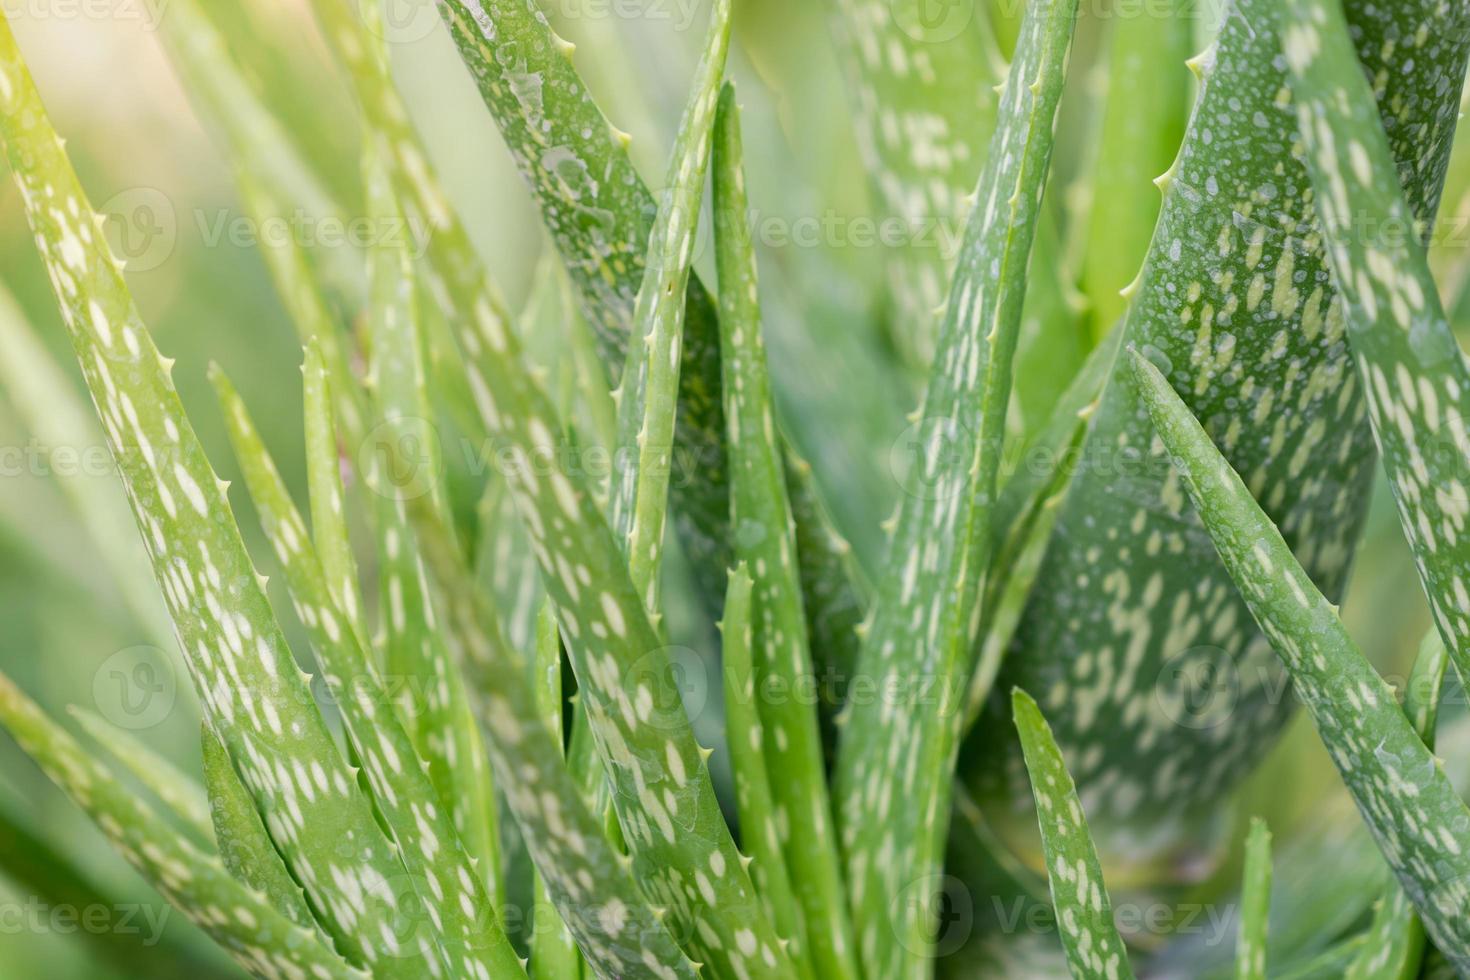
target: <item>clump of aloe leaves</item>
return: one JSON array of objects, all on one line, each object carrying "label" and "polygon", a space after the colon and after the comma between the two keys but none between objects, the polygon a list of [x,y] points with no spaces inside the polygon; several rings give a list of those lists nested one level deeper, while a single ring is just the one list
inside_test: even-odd
[{"label": "clump of aloe leaves", "polygon": [[[148,11],[181,88],[228,158],[243,208],[258,223],[300,211],[423,230],[324,255],[294,240],[261,243],[262,258],[300,338],[305,498],[224,357],[206,369],[218,406],[185,404],[7,22],[0,20],[0,138],[94,414],[15,302],[0,294],[1,384],[28,428],[56,443],[100,431],[125,492],[70,482],[67,503],[137,625],[178,654],[200,723],[186,759],[79,706],[66,722],[0,673],[0,725],[186,922],[143,944],[104,929],[84,936],[105,976],[502,978],[1345,977],[1470,976],[1470,810],[1456,785],[1461,714],[1448,704],[1470,675],[1470,367],[1458,343],[1467,257],[1433,244],[1436,215],[1470,187],[1470,158],[1454,142],[1470,44],[1470,4],[1440,0],[1227,0],[1209,16],[1190,0],[944,4],[843,0],[790,14],[743,0],[712,0],[660,172],[641,167],[579,71],[592,70],[539,0],[440,0],[409,11],[453,49],[499,133],[543,221],[546,250],[523,310],[513,310],[438,169],[392,58],[405,11],[377,0],[310,0],[309,9],[353,117],[350,178],[322,172],[305,91],[286,106],[250,58],[263,3],[224,13],[198,0],[150,0]],[[875,213],[955,228],[953,248],[886,247],[863,316],[832,296],[860,279],[809,254],[770,262],[755,175],[783,124],[780,47],[742,24],[789,15],[845,72],[849,131]],[[1429,627],[1405,678],[1386,676],[1340,610],[1381,477],[1421,584]],[[103,902],[107,890],[8,793],[0,794],[0,872],[56,906]],[[1292,816],[1271,797],[1302,772],[1279,737],[1295,715],[1338,800]],[[604,73],[646,61],[630,36]]]}]

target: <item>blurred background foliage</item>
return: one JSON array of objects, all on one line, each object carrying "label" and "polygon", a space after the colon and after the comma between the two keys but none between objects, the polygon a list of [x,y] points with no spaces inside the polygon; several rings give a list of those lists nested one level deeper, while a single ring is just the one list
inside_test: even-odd
[{"label": "blurred background foliage", "polygon": [[[160,348],[178,362],[174,380],[220,474],[237,476],[204,371],[213,359],[235,379],[293,488],[304,496],[298,339],[268,276],[220,142],[196,119],[160,47],[143,0],[5,0],[5,8],[57,126],[130,271],[128,278]],[[831,4],[739,0],[731,64],[745,107],[747,158],[769,340],[783,424],[813,463],[832,512],[869,570],[881,557],[880,525],[901,489],[892,454],[917,392],[895,349],[884,267],[893,257],[872,226],[882,216],[859,159],[850,100],[830,32]],[[0,385],[0,667],[51,710],[81,704],[128,728],[189,771],[198,771],[197,710],[183,673],[172,674],[157,614],[128,601],[141,583],[119,583],[99,559],[61,490],[64,479],[116,482],[95,462],[98,443],[80,431],[68,447],[41,443]],[[0,977],[233,976],[235,971],[177,915],[149,945],[162,904],[6,738],[0,752]],[[1275,961],[1308,956],[1365,915],[1383,871],[1310,724],[1301,715],[1225,818],[1236,847],[1189,892],[1191,900],[1230,910],[1248,812],[1269,818],[1279,853],[1271,941]],[[395,73],[477,247],[516,308],[524,304],[545,245],[537,213],[438,18],[421,9],[391,41]],[[662,172],[706,17],[706,0],[550,0],[542,4],[560,34],[577,44],[577,63],[614,124],[631,135],[633,159],[652,187]],[[285,120],[316,168],[350,202],[359,194],[356,114],[302,0],[208,4],[262,97]],[[1063,246],[1060,302],[1072,303],[1088,207],[1111,189],[1092,170],[1108,73],[1109,0],[1084,0],[1049,192]],[[1378,489],[1343,614],[1357,640],[1391,679],[1404,678],[1429,616],[1385,486]],[[80,395],[81,384],[12,183],[0,185],[0,277]],[[1443,286],[1464,327],[1470,227],[1470,142],[1461,131],[1434,256]],[[1228,968],[1234,932],[1165,927],[1132,937],[1141,948],[1158,948],[1153,975],[1182,976]],[[717,642],[701,611],[674,592],[670,632],[703,663],[691,675],[702,741],[719,745],[719,684],[710,684]],[[140,905],[131,921],[96,932],[33,913],[37,898],[48,904]],[[1463,693],[1450,689],[1441,754],[1457,779],[1470,771]],[[957,0],[994,24],[1001,48],[1017,4],[1008,0]],[[268,573],[274,565],[241,494],[233,496],[247,539]],[[1198,47],[1206,41],[1218,12],[1205,0],[1189,5]],[[127,701],[129,684],[157,694],[140,715]],[[697,265],[709,279],[713,263],[705,227]],[[78,876],[65,879],[47,854],[65,855]],[[975,930],[994,911],[975,908]]]}]

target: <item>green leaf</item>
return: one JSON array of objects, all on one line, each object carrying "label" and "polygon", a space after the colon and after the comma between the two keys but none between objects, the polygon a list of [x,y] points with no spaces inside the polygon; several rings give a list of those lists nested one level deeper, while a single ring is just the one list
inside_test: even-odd
[{"label": "green leaf", "polygon": [[814,675],[800,585],[792,514],[776,430],[758,300],[756,263],[749,222],[739,117],[733,87],[727,85],[721,94],[714,148],[715,230],[725,417],[729,432],[732,527],[736,559],[755,572],[752,615],[754,684],[756,690],[790,692],[790,696],[764,698],[755,703],[759,718],[757,731],[771,734],[762,740],[773,812],[786,814],[778,824],[781,850],[792,880],[802,883],[796,892],[811,966],[823,977],[859,976],[838,855],[815,702],[796,693]]},{"label": "green leaf", "polygon": [[[981,168],[998,115],[999,99],[993,86],[1004,77],[1004,66],[983,17],[971,17],[959,33],[948,31],[948,16],[932,29],[919,6],[876,0],[835,0],[830,18],[855,104],[854,128],[862,158],[884,215],[899,219],[912,234],[936,224],[943,228],[957,228],[972,203],[967,197]],[[886,263],[894,303],[892,341],[917,371],[925,372],[940,340],[934,310],[943,305],[954,262],[934,238],[926,247],[909,243]]]},{"label": "green leaf", "polygon": [[1054,0],[1029,7],[1023,38],[1002,98],[998,128],[969,223],[929,385],[914,431],[918,490],[900,502],[885,576],[855,676],[880,693],[849,697],[834,778],[860,959],[879,975],[898,976],[923,969],[931,936],[929,903],[895,898],[940,871],[963,690],[969,668],[969,618],[989,554],[991,519],[1010,391],[1010,371],[1024,300],[1027,262],[1053,144],[1052,133],[1076,11],[1075,0]]},{"label": "green leaf", "polygon": [[[6,789],[0,791],[0,867],[9,886],[27,895],[33,895],[55,907],[87,908],[96,906],[116,910],[115,923],[120,924],[130,898],[102,879],[94,856],[80,852],[73,837],[63,838],[41,827],[34,798]],[[195,980],[221,968],[223,954],[213,955],[215,948],[208,939],[185,930],[164,928],[154,944],[142,941],[144,936],[117,928],[79,931],[81,935],[102,961],[124,975],[129,971],[160,980]],[[140,910],[144,916],[163,910],[152,903]]]},{"label": "green leaf", "polygon": [[1470,812],[1399,706],[1392,692],[1355,646],[1331,604],[1319,592],[1282,537],[1156,367],[1136,353],[1132,357],[1133,378],[1203,522],[1252,613],[1280,655],[1378,846],[1422,917],[1429,934],[1463,971],[1470,962],[1470,920],[1462,914],[1470,893]]},{"label": "green leaf", "polygon": [[[349,960],[389,977],[414,976],[426,967],[419,951],[399,949],[392,940],[393,897],[380,886],[402,872],[343,760],[291,655],[229,508],[224,488],[207,460],[171,383],[169,363],[158,354],[100,232],[101,220],[90,206],[48,120],[7,25],[0,24],[0,131],[89,388],[93,395],[211,727],[218,733],[262,814],[272,838]],[[288,776],[293,770],[311,776],[311,794]]]},{"label": "green leaf", "polygon": [[[1445,316],[1390,145],[1375,111],[1374,93],[1354,57],[1348,24],[1335,0],[1291,0],[1283,39],[1303,138],[1335,282],[1343,298],[1351,343],[1374,432],[1437,624],[1462,678],[1470,678],[1470,535],[1465,534],[1470,508],[1470,369]],[[1442,7],[1414,36],[1415,56],[1439,61],[1443,47],[1460,56],[1448,78],[1464,78],[1465,44],[1446,35],[1470,26],[1470,15]],[[1441,130],[1429,132],[1449,142],[1454,116]]]},{"label": "green leaf", "polygon": [[507,642],[493,607],[471,579],[432,505],[422,496],[408,501],[425,559],[442,598],[450,633],[454,636],[478,716],[490,734],[487,746],[508,806],[520,825],[522,836],[557,910],[572,932],[588,964],[599,976],[641,976],[646,973],[694,980],[697,971],[680,950],[658,915],[637,891],[624,859],[608,846],[599,818],[583,803],[581,789],[563,763],[561,741],[552,737],[545,723],[544,700],[523,657]]},{"label": "green leaf", "polygon": [[657,609],[657,593],[667,511],[683,338],[686,293],[709,156],[710,140],[729,42],[730,0],[716,0],[702,57],[678,133],[644,263],[644,277],[636,303],[625,366],[617,394],[619,465],[613,478],[610,520],[616,533],[626,540],[630,574],[651,612]]},{"label": "green leaf", "polygon": [[[596,334],[605,371],[614,379],[625,360],[637,298],[644,276],[644,257],[657,204],[627,156],[627,136],[608,124],[570,61],[573,46],[556,36],[539,10],[522,0],[449,0],[439,7],[459,50],[541,210],[544,221],[582,299],[590,326]],[[682,543],[708,597],[716,604],[729,563],[727,497],[714,306],[697,277],[689,277],[675,451],[695,464],[692,480],[676,482],[672,489],[674,514]]]},{"label": "green leaf", "polygon": [[777,826],[777,813],[765,758],[765,737],[756,699],[756,675],[753,654],[752,580],[744,561],[730,575],[722,622],[722,672],[727,741],[735,786],[736,806],[745,850],[749,853],[751,874],[776,931],[789,942],[788,951],[802,976],[813,976],[801,912],[792,885]]},{"label": "green leaf", "polygon": [[269,903],[303,929],[316,929],[316,923],[300,885],[293,879],[267,834],[250,795],[238,778],[222,743],[206,725],[200,725],[205,782],[208,792],[211,825],[222,862],[231,875],[248,887],[262,894]]},{"label": "green leaf", "polygon": [[[440,944],[448,966],[457,975],[525,975],[494,914],[485,886],[424,768],[384,686],[341,609],[336,605],[305,525],[236,392],[220,370],[211,369],[211,379],[218,392],[229,435],[265,531],[283,567],[296,610],[310,638],[327,688],[338,706],[355,758],[360,760],[375,800],[398,846],[405,873],[393,887],[410,901],[415,894],[426,912],[425,921],[415,923],[411,941],[430,949]],[[313,384],[325,385],[324,367],[309,350],[306,371]],[[329,404],[329,397],[309,398],[309,407],[319,409]],[[307,419],[307,426],[332,427],[331,419]]]},{"label": "green leaf", "polygon": [[[1293,152],[1297,129],[1281,47],[1281,5],[1274,0],[1234,0],[1213,48],[1192,63],[1204,78],[1184,146],[1166,181],[1160,220],[1123,328],[1125,343],[1160,355],[1173,367],[1180,392],[1284,533],[1316,583],[1334,600],[1342,594],[1372,483],[1372,447],[1359,385],[1355,383],[1304,166]],[[1136,865],[1156,859],[1168,867],[1201,819],[1264,756],[1290,712],[1291,701],[1276,696],[1285,677],[1205,536],[1185,519],[1187,504],[1166,462],[1147,453],[1152,433],[1124,375],[1111,379],[1091,427],[1027,612],[997,684],[1038,692],[1089,806],[1093,831],[1108,854]],[[1413,0],[1392,4],[1353,0],[1358,54],[1367,75],[1383,80],[1378,102],[1390,119],[1395,156],[1409,173],[1416,215],[1432,215],[1445,153],[1443,111],[1454,112],[1468,31],[1435,31],[1435,44],[1403,59],[1393,38],[1409,38],[1442,7],[1437,0]],[[1012,753],[975,751],[965,776],[1004,840],[1020,844],[1030,823],[1009,806],[1021,793]],[[1191,715],[1188,686],[1201,676],[1234,677],[1227,717]],[[1009,707],[996,697],[973,737],[974,747],[999,744]]]},{"label": "green leaf", "polygon": [[1168,170],[1178,151],[1190,110],[1190,77],[1184,64],[1192,53],[1192,20],[1201,15],[1194,0],[1167,0],[1136,16],[1119,15],[1108,18],[1111,32],[1106,103],[1101,124],[1101,141],[1091,173],[1092,195],[1081,278],[1094,335],[1100,339],[1123,316],[1128,302],[1121,294],[1138,273],[1154,233],[1161,201],[1153,181]]},{"label": "green leaf", "polygon": [[1111,905],[1097,855],[1073,781],[1048,725],[1034,699],[1019,689],[1012,691],[1013,717],[1020,739],[1036,805],[1054,908],[1071,975],[1078,980],[1097,980],[1133,977],[1124,945],[1113,921]]},{"label": "green leaf", "polygon": [[[559,980],[580,975],[581,959],[570,932],[549,900],[544,881],[538,873],[534,881],[533,928],[531,943],[530,972],[533,980]],[[563,712],[561,644],[554,611],[544,603],[537,617],[537,638],[533,667],[536,689],[543,718],[553,743],[559,746],[563,743]]]},{"label": "green leaf", "polygon": [[1236,949],[1235,980],[1262,980],[1266,977],[1267,943],[1272,872],[1271,857],[1271,835],[1265,821],[1253,817],[1246,845],[1245,867],[1242,884],[1239,935]]},{"label": "green leaf", "polygon": [[325,977],[366,977],[352,969],[313,933],[292,922],[266,900],[266,896],[236,881],[215,858],[202,852],[170,828],[160,816],[130,794],[122,784],[4,676],[0,674],[0,721],[25,751],[96,822],[117,849],[157,890],[249,971],[258,977],[318,976]]},{"label": "green leaf", "polygon": [[[1425,936],[1423,926],[1407,894],[1395,884],[1391,884],[1384,896],[1379,899],[1362,949],[1349,966],[1345,975],[1350,980],[1407,980],[1418,975],[1425,953]],[[1433,751],[1442,687],[1448,663],[1447,650],[1435,631],[1431,630],[1424,638],[1406,686],[1403,710],[1426,747]]]},{"label": "green leaf", "polygon": [[202,787],[173,764],[129,733],[120,729],[88,710],[72,706],[70,712],[85,733],[153,793],[192,835],[196,844],[209,848],[215,846],[209,803]]},{"label": "green leaf", "polygon": [[[396,699],[405,728],[428,769],[428,776],[476,867],[492,904],[499,904],[501,868],[494,789],[485,749],[461,673],[438,630],[437,615],[404,499],[412,495],[427,495],[447,521],[450,510],[439,477],[441,458],[426,391],[426,373],[411,263],[404,247],[389,236],[371,246],[369,256],[371,376],[376,424],[358,454],[364,485],[375,506],[383,665],[388,681],[402,694]],[[402,219],[379,160],[369,152],[363,163],[370,212],[379,223]],[[328,418],[327,377],[319,358],[308,355],[306,374],[309,410],[309,427],[324,430],[319,437],[330,445],[331,427],[320,422]],[[410,468],[394,465],[402,449]],[[317,530],[317,493],[312,492],[313,518]],[[335,455],[322,461],[335,464]]]},{"label": "green leaf", "polygon": [[435,233],[430,241],[429,287],[450,309],[482,420],[510,459],[508,481],[560,622],[603,760],[614,782],[613,798],[641,886],[688,936],[692,954],[717,973],[746,969],[753,975],[787,975],[791,969],[765,918],[719,810],[704,757],[681,705],[654,701],[672,692],[655,688],[669,675],[669,660],[629,575],[623,553],[581,475],[538,464],[556,458],[561,424],[535,379],[529,375],[498,293],[484,276],[462,228],[431,182],[394,94],[376,62],[361,54],[360,27],[339,0],[321,0],[329,36],[354,69],[353,76],[406,212],[432,216]]}]

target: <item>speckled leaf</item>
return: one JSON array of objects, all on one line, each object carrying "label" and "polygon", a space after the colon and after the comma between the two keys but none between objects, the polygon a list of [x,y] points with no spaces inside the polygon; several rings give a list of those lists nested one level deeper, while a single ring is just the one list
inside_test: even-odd
[{"label": "speckled leaf", "polygon": [[248,887],[262,894],[269,904],[302,928],[317,929],[317,924],[299,884],[293,879],[268,836],[249,793],[240,782],[223,745],[206,725],[201,725],[201,743],[211,825],[222,863],[231,875]]},{"label": "speckled leaf", "polygon": [[655,698],[675,693],[659,688],[670,675],[670,661],[627,570],[626,558],[580,473],[539,463],[555,459],[563,428],[543,391],[528,371],[497,290],[484,274],[465,233],[432,180],[381,66],[361,54],[361,28],[341,0],[318,0],[338,52],[353,66],[353,77],[406,212],[431,216],[435,233],[429,242],[429,285],[451,314],[481,418],[507,458],[507,480],[531,540],[549,595],[558,610],[564,636],[605,765],[614,783],[613,798],[641,888],[689,938],[691,954],[718,974],[745,968],[754,976],[788,976],[791,969],[764,915],[721,816],[704,757],[681,704]]},{"label": "speckled leaf", "polygon": [[[721,94],[714,148],[715,243],[719,283],[719,317],[731,488],[731,522],[736,560],[755,572],[751,619],[754,641],[747,652],[754,663],[754,690],[798,692],[814,674],[799,578],[794,527],[775,422],[758,298],[756,263],[745,184],[739,115],[733,88],[727,85]],[[758,712],[757,732],[769,733],[762,741],[771,802],[786,819],[774,821],[805,928],[804,949],[818,975],[835,978],[859,976],[831,814],[816,703],[801,696],[763,698],[747,706]]]},{"label": "speckled leaf", "polygon": [[[532,980],[561,980],[579,975],[581,968],[580,955],[569,930],[549,901],[544,881],[538,873],[534,882],[533,927],[529,968]],[[537,633],[532,670],[543,719],[553,744],[563,746],[563,708],[561,643],[553,609],[544,603],[537,617]]]},{"label": "speckled leaf", "polygon": [[357,564],[350,542],[347,523],[346,498],[335,416],[332,410],[332,387],[328,384],[322,342],[315,336],[308,341],[303,367],[304,434],[311,519],[311,538],[334,605],[342,614],[363,648],[367,649],[366,633],[363,626]]},{"label": "speckled leaf", "polygon": [[[1375,113],[1372,88],[1355,60],[1347,23],[1336,0],[1289,0],[1283,44],[1291,71],[1308,168],[1313,178],[1334,281],[1343,297],[1350,341],[1377,443],[1393,486],[1404,531],[1410,543],[1441,634],[1462,678],[1470,677],[1470,538],[1465,525],[1470,512],[1470,369],[1445,316],[1389,144]],[[1470,15],[1462,5],[1444,5],[1418,25],[1418,39],[1470,29]],[[1464,80],[1464,48],[1459,64],[1444,66],[1446,84]]]},{"label": "speckled leaf", "polygon": [[252,974],[264,978],[318,977],[329,978],[362,978],[312,932],[292,922],[268,902],[266,896],[235,880],[215,858],[201,851],[170,828],[164,819],[130,794],[123,785],[7,678],[0,674],[0,723],[12,734],[25,752],[96,822],[117,849],[145,879]]},{"label": "speckled leaf", "polygon": [[830,17],[855,107],[854,130],[862,158],[885,217],[898,218],[913,239],[886,263],[893,303],[891,339],[915,369],[925,372],[937,348],[939,324],[933,312],[944,303],[955,258],[939,246],[945,234],[924,235],[925,229],[958,229],[969,209],[968,196],[981,169],[987,142],[996,124],[999,98],[994,88],[1006,69],[983,17],[969,16],[959,31],[951,30],[960,12],[946,12],[931,23],[919,6],[887,0],[834,0]]},{"label": "speckled leaf", "polygon": [[[581,296],[588,321],[597,337],[605,372],[616,380],[625,360],[637,297],[644,277],[643,259],[658,204],[627,157],[627,136],[609,125],[571,62],[572,46],[555,35],[534,0],[441,0],[440,9],[463,58],[537,202],[553,240]],[[672,488],[673,513],[682,542],[707,596],[717,605],[729,559],[727,498],[714,305],[696,276],[689,277],[675,451],[694,462],[693,480],[677,482]]]},{"label": "speckled leaf", "polygon": [[[486,886],[490,902],[498,907],[501,871],[494,790],[482,739],[464,688],[464,681],[439,632],[436,612],[405,501],[411,495],[428,495],[447,520],[449,511],[440,474],[439,447],[426,392],[426,374],[412,269],[406,249],[388,241],[372,244],[369,254],[371,384],[375,422],[367,444],[357,452],[366,491],[375,508],[383,668],[407,731],[428,768],[429,777]],[[370,215],[383,222],[401,218],[385,172],[370,153],[363,163]],[[309,357],[306,370],[307,391],[325,388],[328,379],[319,361]],[[307,418],[326,419],[328,401],[319,394]],[[407,469],[394,464],[398,449],[409,462]],[[314,424],[332,438],[331,425]],[[313,520],[316,525],[317,499],[313,488]]]},{"label": "speckled leaf", "polygon": [[838,738],[836,719],[845,700],[846,686],[855,674],[861,649],[859,630],[865,611],[868,590],[850,544],[839,532],[818,494],[811,466],[788,446],[782,457],[788,500],[792,513],[803,609],[809,634],[813,674],[816,679],[824,753],[830,764],[835,757]]},{"label": "speckled leaf", "polygon": [[1470,966],[1470,919],[1464,915],[1470,889],[1470,815],[1436,759],[1409,722],[1390,689],[1355,646],[1332,605],[1319,592],[1277,530],[1157,368],[1136,353],[1131,358],[1133,378],[1194,505],[1248,606],[1291,674],[1297,690],[1381,851],[1419,912],[1431,937],[1463,970]]},{"label": "speckled leaf", "polygon": [[991,518],[1010,393],[1010,371],[1024,299],[1026,268],[1053,144],[1052,134],[1076,12],[1076,0],[1047,0],[1029,7],[1022,42],[1001,99],[1000,122],[977,193],[917,428],[912,492],[900,501],[885,578],[875,603],[856,675],[878,695],[848,698],[834,779],[860,958],[871,972],[893,977],[927,975],[932,914],[924,882],[939,873],[949,808],[949,791],[968,668],[969,617],[990,550]]},{"label": "speckled leaf", "polygon": [[1032,698],[1019,688],[1012,692],[1013,717],[1020,739],[1036,805],[1052,899],[1070,973],[1077,980],[1116,980],[1133,976],[1125,948],[1112,919],[1112,908],[1098,858],[1074,784],[1046,720]]},{"label": "speckled leaf", "polygon": [[[1425,935],[1422,923],[1405,891],[1396,884],[1390,884],[1385,895],[1379,899],[1363,946],[1346,971],[1346,980],[1408,980],[1418,975],[1425,953]],[[1433,628],[1423,641],[1405,689],[1403,711],[1427,748],[1434,750],[1441,691],[1449,660],[1447,649]]]},{"label": "speckled leaf", "polygon": [[[1354,377],[1299,150],[1282,52],[1278,0],[1230,0],[1215,46],[1194,63],[1204,78],[1181,154],[1165,180],[1161,217],[1123,328],[1125,343],[1159,354],[1184,398],[1284,532],[1311,575],[1329,597],[1340,598],[1371,487],[1373,452],[1360,388]],[[1166,461],[1148,453],[1151,427],[1125,376],[1111,379],[1091,428],[1030,604],[998,683],[1035,691],[1053,720],[1103,850],[1127,862],[1169,861],[1172,847],[1189,848],[1189,828],[1265,754],[1289,714],[1291,699],[1278,696],[1286,679],[1188,508]],[[1470,30],[1434,30],[1409,57],[1420,24],[1439,15],[1441,0],[1350,1],[1360,60],[1384,85],[1378,97],[1418,215],[1433,215],[1458,103],[1459,77]],[[965,777],[1004,840],[1020,842],[1030,825],[1015,753],[976,751]],[[973,736],[977,750],[1005,732],[1008,706],[997,697]],[[1455,23],[1470,22],[1470,7],[1452,4]]]},{"label": "speckled leaf", "polygon": [[697,974],[655,912],[638,893],[625,860],[607,844],[599,818],[583,804],[581,790],[563,763],[562,745],[547,730],[543,705],[524,657],[507,641],[492,605],[474,583],[434,509],[421,496],[409,502],[426,562],[436,582],[478,715],[490,735],[487,746],[506,803],[520,825],[522,837],[561,916],[571,930],[589,966],[601,978],[656,976],[694,980]]},{"label": "speckled leaf", "polygon": [[616,533],[625,540],[631,574],[651,613],[656,610],[674,442],[687,287],[710,150],[710,140],[729,42],[730,0],[715,0],[704,51],[681,122],[644,262],[643,282],[636,301],[625,366],[617,393],[618,423],[617,466],[612,483],[610,520]]},{"label": "speckled leaf", "polygon": [[116,760],[166,806],[168,810],[193,835],[195,843],[210,849],[215,845],[209,803],[202,787],[168,760],[129,733],[120,729],[88,710],[73,705],[69,711],[86,734]]},{"label": "speckled leaf", "polygon": [[[305,525],[235,390],[219,370],[211,370],[230,437],[264,529],[283,568],[298,616],[307,630],[327,687],[339,708],[355,757],[360,760],[377,804],[395,840],[406,873],[390,886],[401,900],[422,902],[424,918],[411,915],[409,942],[420,946],[426,959],[440,948],[453,975],[476,977],[525,975],[494,914],[485,886],[438,795],[378,673],[359,644],[348,620],[335,602]],[[324,386],[324,367],[308,353],[306,373]],[[332,427],[330,419],[306,423]]]},{"label": "speckled leaf", "polygon": [[1253,818],[1247,840],[1241,893],[1239,934],[1237,940],[1234,977],[1238,980],[1266,980],[1267,942],[1272,874],[1271,853],[1271,835],[1266,823],[1258,818]]},{"label": "speckled leaf", "polygon": [[750,855],[750,872],[777,933],[789,941],[788,951],[799,972],[807,978],[813,975],[807,948],[805,931],[780,841],[765,756],[765,737],[758,709],[753,653],[752,600],[753,583],[744,562],[731,572],[720,629],[722,636],[722,676],[726,721],[726,733],[744,850]]},{"label": "speckled leaf", "polygon": [[[159,355],[100,232],[100,219],[92,209],[46,117],[7,25],[0,21],[0,131],[85,377],[99,412],[210,724],[218,732],[293,874],[303,882],[344,955],[386,977],[417,976],[426,966],[416,951],[396,949],[391,935],[392,897],[382,886],[402,870],[336,747],[289,650],[235,523],[224,491],[182,409],[170,378],[170,364]],[[291,771],[311,775],[311,789],[291,779]]]},{"label": "speckled leaf", "polygon": [[1165,0],[1131,16],[1121,13],[1107,20],[1111,32],[1106,101],[1101,122],[1101,141],[1091,171],[1092,190],[1081,279],[1094,335],[1101,338],[1124,314],[1128,301],[1120,294],[1138,274],[1155,228],[1161,200],[1153,181],[1168,170],[1177,153],[1189,114],[1191,78],[1184,62],[1191,56],[1193,18],[1200,16],[1197,0]]}]

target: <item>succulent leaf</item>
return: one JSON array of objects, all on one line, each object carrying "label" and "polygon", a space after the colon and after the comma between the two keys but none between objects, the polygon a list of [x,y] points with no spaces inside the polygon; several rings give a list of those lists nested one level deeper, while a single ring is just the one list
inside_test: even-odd
[{"label": "succulent leaf", "polygon": [[1076,12],[1074,0],[1051,0],[1031,6],[1001,102],[999,125],[979,184],[922,409],[915,464],[922,490],[901,501],[885,579],[876,600],[856,675],[882,695],[849,699],[834,776],[859,957],[881,976],[921,975],[928,970],[929,902],[899,899],[938,873],[948,821],[949,791],[969,661],[969,618],[990,551],[991,519],[1010,392],[1010,372],[1024,300],[1026,268],[1053,144],[1053,129]]},{"label": "succulent leaf", "polygon": [[1034,794],[1053,901],[1071,975],[1078,980],[1098,980],[1133,977],[1126,950],[1112,918],[1112,908],[1097,855],[1075,787],[1045,718],[1031,696],[1018,689],[1012,692],[1013,716]]},{"label": "succulent leaf", "polygon": [[1470,898],[1470,856],[1459,843],[1470,833],[1470,812],[1398,704],[1392,691],[1357,649],[1332,606],[1319,592],[1278,531],[1158,369],[1136,352],[1131,356],[1132,376],[1189,495],[1249,607],[1291,673],[1295,686],[1387,862],[1423,919],[1429,937],[1463,970],[1470,961],[1470,924],[1462,912]]},{"label": "succulent leaf", "polygon": [[1272,873],[1271,856],[1271,835],[1266,823],[1258,818],[1253,818],[1247,840],[1241,899],[1240,925],[1236,951],[1235,980],[1262,980],[1266,977],[1267,941]]},{"label": "succulent leaf", "polygon": [[267,900],[267,896],[235,880],[213,856],[206,854],[168,827],[167,823],[137,798],[7,678],[0,674],[0,722],[55,783],[94,819],[119,852],[165,897],[234,957],[241,966],[258,978],[284,978],[310,975],[334,978],[363,978],[367,974],[354,970],[314,933],[291,921]]}]

